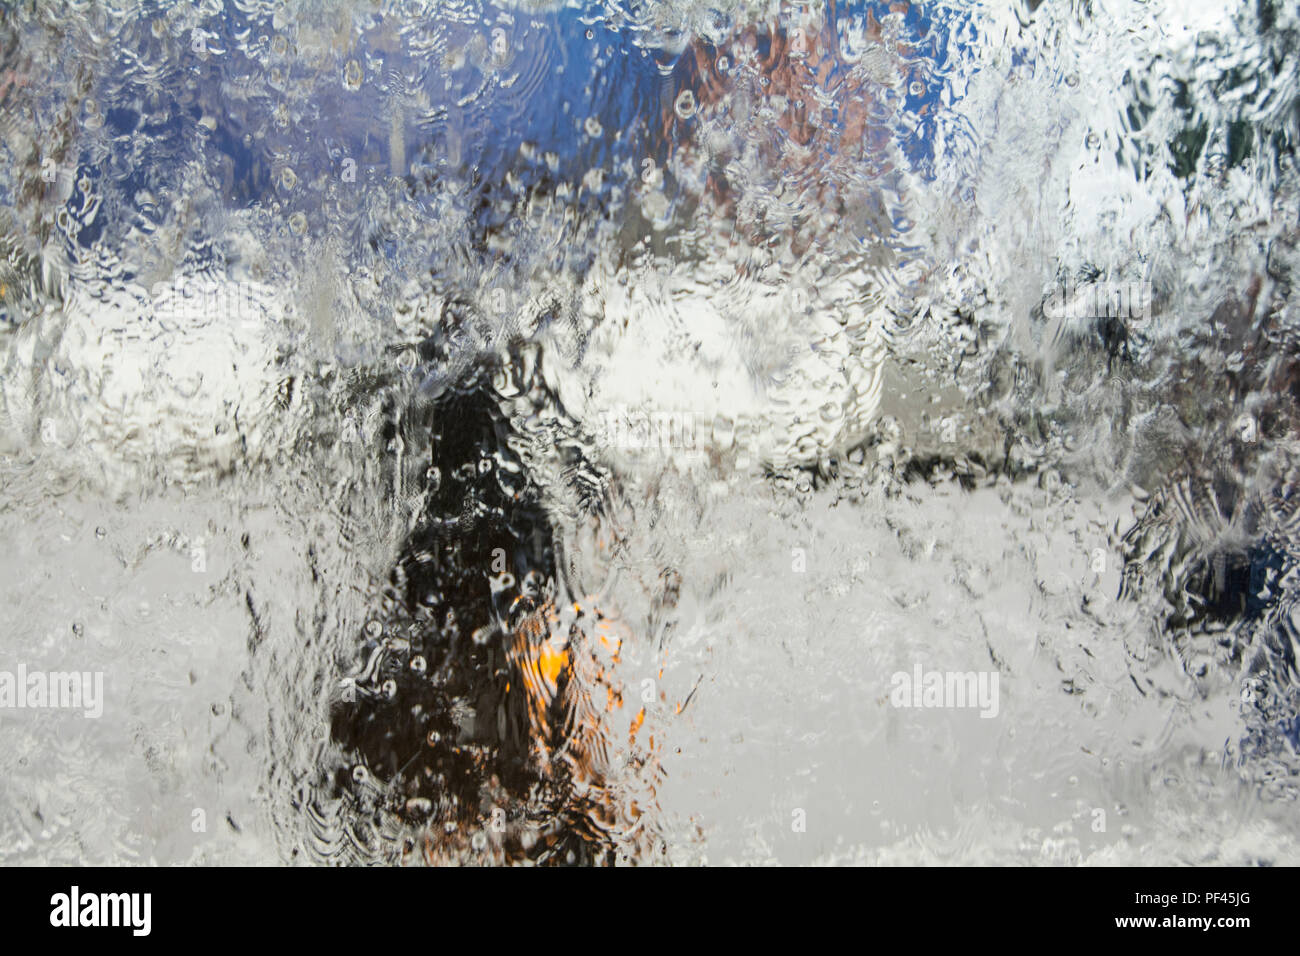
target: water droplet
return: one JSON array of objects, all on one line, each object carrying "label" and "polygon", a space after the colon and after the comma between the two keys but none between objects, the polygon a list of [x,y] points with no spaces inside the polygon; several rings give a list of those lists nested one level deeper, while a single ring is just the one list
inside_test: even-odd
[{"label": "water droplet", "polygon": [[600,137],[603,131],[602,126],[596,117],[592,116],[586,119],[584,123],[584,127],[588,135],[594,138]]},{"label": "water droplet", "polygon": [[360,89],[363,78],[363,71],[361,66],[356,59],[350,59],[346,65],[343,76],[343,84],[344,88],[350,91],[355,91]]},{"label": "water droplet", "polygon": [[697,107],[695,96],[691,90],[683,90],[678,96],[674,104],[675,111],[679,118],[685,120],[694,115]]},{"label": "water droplet", "polygon": [[915,81],[909,85],[909,92],[914,96],[921,96],[925,91],[925,85],[919,81]]},{"label": "water droplet", "polygon": [[410,661],[410,667],[413,672],[420,675],[424,674],[427,669],[427,662],[423,656],[417,655]]},{"label": "water droplet", "polygon": [[397,686],[396,681],[392,679],[388,679],[381,685],[381,690],[385,697],[391,699],[395,697],[397,693]]},{"label": "water droplet", "polygon": [[362,765],[359,764],[353,767],[352,776],[354,783],[360,785],[364,785],[369,781],[370,777],[368,770]]}]

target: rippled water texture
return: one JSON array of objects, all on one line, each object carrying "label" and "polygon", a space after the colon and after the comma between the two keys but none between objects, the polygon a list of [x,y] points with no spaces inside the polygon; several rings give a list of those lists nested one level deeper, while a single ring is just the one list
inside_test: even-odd
[{"label": "rippled water texture", "polygon": [[[1300,863],[1298,347],[1300,12],[1281,0],[775,4],[216,0],[191,4],[92,0],[5,4],[0,27],[0,863],[609,863]],[[102,715],[18,700],[4,679],[20,672],[102,674]]]}]

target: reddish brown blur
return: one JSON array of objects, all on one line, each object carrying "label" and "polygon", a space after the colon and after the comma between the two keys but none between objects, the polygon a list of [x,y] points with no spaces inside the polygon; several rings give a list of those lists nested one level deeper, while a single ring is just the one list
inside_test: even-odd
[{"label": "reddish brown blur", "polygon": [[[869,121],[873,93],[867,69],[845,60],[835,28],[837,3],[831,1],[819,21],[794,19],[801,8],[792,6],[786,26],[775,21],[746,28],[719,47],[698,40],[686,51],[683,81],[696,97],[700,117],[717,116],[758,101],[777,107],[775,126],[799,149],[782,148],[775,140],[763,143],[762,157],[775,174],[793,173],[801,180],[817,179],[816,197],[826,201],[851,170],[865,168],[877,174],[889,171],[886,156],[887,130],[872,130]],[[678,149],[698,149],[669,102],[663,120],[663,133]],[[728,184],[714,171],[710,172],[707,193],[726,210],[732,201]],[[881,23],[868,13],[864,40],[883,49]],[[891,6],[893,12],[906,14],[911,4],[902,1]],[[749,123],[749,116],[731,116],[732,123]],[[737,61],[750,65],[737,79]],[[718,68],[725,57],[727,70]]]}]

